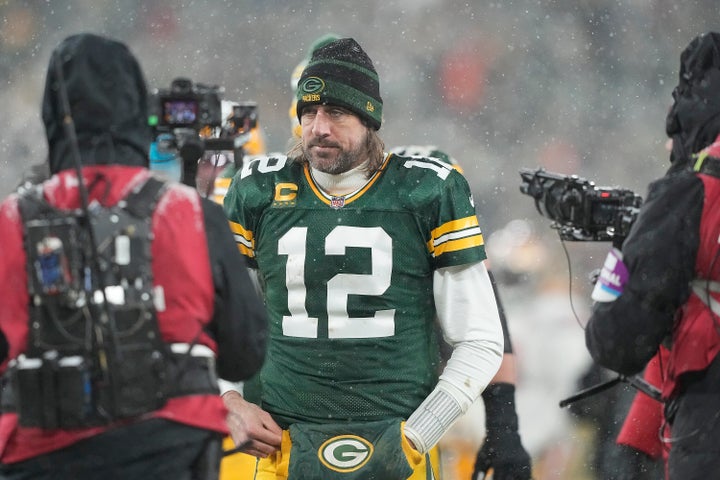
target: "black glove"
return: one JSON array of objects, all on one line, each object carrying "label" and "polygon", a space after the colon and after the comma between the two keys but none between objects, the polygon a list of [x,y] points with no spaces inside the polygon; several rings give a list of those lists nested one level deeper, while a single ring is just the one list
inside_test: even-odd
[{"label": "black glove", "polygon": [[515,390],[514,385],[507,383],[497,383],[489,386],[482,395],[485,404],[486,418],[486,437],[483,445],[477,455],[472,480],[480,480],[486,478],[492,468],[492,480],[528,480],[532,479],[531,458],[523,446],[518,431],[518,420],[515,408],[514,394]]}]

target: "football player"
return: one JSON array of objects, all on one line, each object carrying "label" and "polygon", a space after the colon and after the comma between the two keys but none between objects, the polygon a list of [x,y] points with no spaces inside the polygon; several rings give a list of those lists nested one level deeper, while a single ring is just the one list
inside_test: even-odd
[{"label": "football player", "polygon": [[[402,157],[386,153],[378,133],[383,117],[377,74],[369,57],[353,39],[338,39],[315,50],[299,81],[297,112],[302,128],[302,140],[287,156],[255,157],[235,176],[223,203],[240,249],[258,272],[271,320],[269,352],[260,376],[262,409],[231,390],[222,396],[230,412],[228,419],[235,443],[260,459],[254,478],[343,478],[426,479],[438,475],[428,466],[428,452],[487,386],[499,368],[503,349],[503,334],[491,282],[484,264],[484,244],[467,180],[453,168],[434,158]],[[438,379],[439,349],[434,327],[436,319],[452,352]]]}]

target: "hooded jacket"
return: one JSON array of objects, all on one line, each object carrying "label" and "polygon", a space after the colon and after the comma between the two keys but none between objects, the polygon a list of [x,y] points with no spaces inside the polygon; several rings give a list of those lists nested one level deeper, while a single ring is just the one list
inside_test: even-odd
[{"label": "hooded jacket", "polygon": [[[78,209],[81,204],[74,153],[73,134],[64,127],[63,118],[70,113],[75,125],[83,180],[87,188],[89,203],[98,202],[104,206],[116,205],[133,189],[143,184],[152,174],[147,168],[150,131],[147,125],[145,84],[137,61],[123,44],[94,35],[84,34],[69,37],[53,52],[49,66],[42,110],[49,146],[49,167],[53,176],[42,184],[43,196],[50,205],[63,210]],[[217,375],[232,381],[247,379],[259,369],[265,354],[267,323],[264,308],[252,285],[221,208],[213,203],[200,198],[195,189],[176,183],[168,183],[151,217],[153,238],[151,248],[153,286],[164,291],[165,306],[157,310],[158,325],[164,342],[204,345],[215,353]],[[0,373],[5,371],[9,359],[15,358],[27,349],[29,322],[28,270],[17,194],[13,194],[0,205],[0,328],[7,339],[8,355],[0,365]],[[19,427],[16,413],[4,413],[0,418],[0,462],[6,463],[18,462],[60,449],[113,428],[121,428],[125,421],[105,426],[67,430]],[[183,424],[227,434],[226,410],[220,396],[212,394],[176,396],[146,418],[162,418]],[[66,88],[70,112],[64,108],[60,83]]]},{"label": "hooded jacket", "polygon": [[[149,147],[151,142],[151,130],[148,124],[147,101],[147,89],[140,66],[134,56],[124,44],[92,34],[82,34],[69,37],[58,46],[51,56],[47,73],[42,108],[42,116],[48,140],[50,173],[54,174],[74,167],[72,143],[64,128],[63,119],[66,113],[72,113],[82,165],[119,165],[147,167]],[[65,112],[59,88],[61,75],[68,99],[70,112]]]},{"label": "hooded jacket", "polygon": [[681,54],[678,84],[672,94],[674,101],[666,117],[666,133],[672,140],[671,165],[671,173],[690,165],[692,155],[697,153],[715,141],[720,129],[720,70],[720,33],[709,32],[694,38]]}]

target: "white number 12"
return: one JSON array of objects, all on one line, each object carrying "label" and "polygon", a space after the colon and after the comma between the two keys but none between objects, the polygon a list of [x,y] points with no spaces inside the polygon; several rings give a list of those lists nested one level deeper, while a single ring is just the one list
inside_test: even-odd
[{"label": "white number 12", "polygon": [[[364,227],[338,226],[332,230],[325,240],[325,255],[345,255],[347,247],[366,248],[370,249],[371,263],[371,274],[337,274],[327,282],[327,298],[328,338],[368,338],[394,336],[394,309],[377,311],[372,317],[349,317],[347,310],[348,295],[381,295],[390,287],[392,268],[392,239],[381,227]],[[278,240],[278,254],[287,255],[286,270],[286,285],[288,293],[288,307],[290,315],[283,317],[283,334],[287,336],[310,338],[318,338],[318,318],[309,317],[306,307],[305,265],[308,227],[293,227]]]}]

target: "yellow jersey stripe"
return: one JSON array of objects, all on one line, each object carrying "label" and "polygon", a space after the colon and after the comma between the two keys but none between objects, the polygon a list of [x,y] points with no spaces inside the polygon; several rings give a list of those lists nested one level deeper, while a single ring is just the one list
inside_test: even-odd
[{"label": "yellow jersey stripe", "polygon": [[436,248],[446,242],[463,238],[476,235],[480,235],[482,238],[482,233],[480,228],[478,227],[471,228],[446,234],[441,237],[435,239],[433,243],[434,247]]},{"label": "yellow jersey stripe", "polygon": [[432,239],[436,239],[450,232],[478,226],[479,225],[478,220],[476,215],[472,215],[461,219],[454,220],[446,223],[438,227],[431,232]]},{"label": "yellow jersey stripe", "polygon": [[[449,222],[434,230],[433,232],[446,231],[446,233],[436,237],[431,238],[427,243],[428,251],[435,257],[447,252],[455,251],[484,245],[484,239],[480,228],[477,224],[477,219],[473,216],[474,220],[468,220],[469,217],[459,220]],[[462,229],[451,231],[447,231],[450,224],[460,227]],[[462,228],[464,226],[469,226],[469,228]]]},{"label": "yellow jersey stripe", "polygon": [[476,247],[484,245],[484,240],[482,234],[479,234],[455,240],[448,241],[436,247],[433,252],[433,256],[436,258],[445,253]]},{"label": "yellow jersey stripe", "polygon": [[230,221],[228,221],[231,230],[234,234],[239,235],[249,242],[253,242],[254,240],[253,235],[251,231],[247,230],[238,223]]},{"label": "yellow jersey stripe", "polygon": [[241,254],[249,258],[253,258],[255,255],[253,250],[242,243],[238,242],[237,245],[239,250]]},{"label": "yellow jersey stripe", "polygon": [[252,232],[244,228],[239,224],[235,222],[229,221],[230,228],[233,234],[235,240],[241,253],[246,256],[251,258],[254,257],[254,236]]}]

